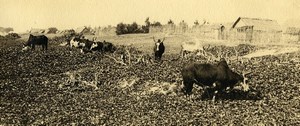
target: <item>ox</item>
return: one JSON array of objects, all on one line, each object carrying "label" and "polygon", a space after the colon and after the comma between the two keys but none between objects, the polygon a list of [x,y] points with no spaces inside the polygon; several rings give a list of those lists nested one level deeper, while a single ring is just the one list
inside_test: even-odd
[{"label": "ox", "polygon": [[34,51],[35,48],[35,45],[42,45],[42,50],[47,50],[48,44],[48,39],[45,35],[35,36],[31,34],[30,35],[28,41],[25,43],[23,43],[23,49],[21,50],[26,50],[29,48],[27,47],[31,47]]},{"label": "ox", "polygon": [[159,38],[157,42],[153,36],[153,39],[155,43],[155,45],[153,49],[154,50],[155,60],[161,60],[163,54],[165,50],[165,47],[163,43],[165,39],[166,38],[163,38],[162,42]]},{"label": "ox", "polygon": [[75,37],[71,39],[70,42],[70,47],[81,48],[85,46],[85,43],[82,42],[81,39],[80,39],[76,37]]},{"label": "ox", "polygon": [[79,48],[85,48],[90,49],[94,42],[87,39],[82,39],[77,37],[73,37],[70,42],[70,46],[72,47]]},{"label": "ox", "polygon": [[221,91],[229,87],[232,89],[234,85],[240,82],[243,82],[244,78],[244,77],[234,72],[228,67],[227,63],[223,57],[219,62],[218,64],[207,64],[193,63],[188,65],[183,68],[181,72],[183,79],[183,85],[184,85],[183,89],[182,89],[184,93],[188,95],[192,93],[193,85],[194,83],[200,86],[213,86],[214,82],[217,85],[215,86],[216,92]]},{"label": "ox", "polygon": [[116,49],[116,48],[112,43],[108,42],[107,43],[104,39],[103,44],[103,46],[102,51],[106,52],[110,52],[113,53]]},{"label": "ox", "polygon": [[204,55],[205,51],[204,50],[204,46],[202,45],[198,42],[188,41],[190,42],[184,42],[181,46],[181,52],[180,52],[182,57],[184,58],[188,58],[186,57],[190,54],[194,54],[193,53],[199,56],[200,55]]},{"label": "ox", "polygon": [[84,43],[84,47],[88,49],[90,49],[94,42],[87,39],[81,39],[81,43]]},{"label": "ox", "polygon": [[94,42],[91,47],[90,50],[95,51],[97,51],[102,52],[103,50],[103,45],[105,45],[101,42]]}]

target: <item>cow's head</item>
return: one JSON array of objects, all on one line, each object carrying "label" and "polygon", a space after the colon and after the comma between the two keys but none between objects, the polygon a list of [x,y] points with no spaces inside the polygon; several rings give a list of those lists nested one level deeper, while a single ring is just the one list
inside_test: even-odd
[{"label": "cow's head", "polygon": [[111,53],[112,53],[116,51],[117,49],[117,47],[113,45],[112,44]]},{"label": "cow's head", "polygon": [[94,49],[94,48],[98,47],[98,44],[96,42],[92,42],[94,43],[92,44],[90,50]]},{"label": "cow's head", "polygon": [[162,44],[161,40],[159,38],[157,42],[155,42],[155,45],[156,51],[159,51],[159,47],[161,43]]},{"label": "cow's head", "polygon": [[30,49],[28,45],[24,43],[22,43],[22,51],[26,51]]},{"label": "cow's head", "polygon": [[157,51],[159,51],[159,47],[160,43],[158,41],[156,44],[155,42],[156,50]]},{"label": "cow's head", "polygon": [[[247,82],[249,78],[245,76],[251,73],[251,71],[244,71],[244,70],[241,72],[236,72],[230,71],[230,76],[232,83],[232,84],[236,85],[234,84],[241,86],[244,91],[248,91],[249,89],[249,85],[247,83],[249,82]],[[234,68],[233,69],[234,71]]]},{"label": "cow's head", "polygon": [[83,48],[86,47],[86,44],[82,42],[78,42],[78,46],[79,48]]},{"label": "cow's head", "polygon": [[36,36],[34,36],[31,34],[30,33],[28,40],[25,44],[25,46],[29,46],[32,42],[33,40],[34,42],[35,37]]},{"label": "cow's head", "polygon": [[244,76],[243,75],[236,72],[231,71],[233,76],[232,75],[232,79],[233,77],[236,82],[237,83],[242,84],[244,80]]}]

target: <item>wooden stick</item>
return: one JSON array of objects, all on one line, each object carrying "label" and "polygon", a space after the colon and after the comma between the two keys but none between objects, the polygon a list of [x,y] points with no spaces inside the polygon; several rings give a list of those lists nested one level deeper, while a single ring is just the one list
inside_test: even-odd
[{"label": "wooden stick", "polygon": [[123,62],[119,61],[115,58],[111,56],[107,55],[105,55],[105,56],[114,60],[115,62],[126,66],[126,65],[128,65]]},{"label": "wooden stick", "polygon": [[126,51],[128,54],[129,65],[131,65],[131,55],[128,49],[126,49]]}]

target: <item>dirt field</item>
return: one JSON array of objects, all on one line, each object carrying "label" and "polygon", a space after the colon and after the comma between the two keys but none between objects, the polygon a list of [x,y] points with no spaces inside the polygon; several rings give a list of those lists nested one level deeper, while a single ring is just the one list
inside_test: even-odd
[{"label": "dirt field", "polygon": [[[229,56],[233,56],[233,46],[243,43],[235,43],[225,44],[221,41],[215,41],[196,39],[193,37],[181,35],[154,35],[140,34],[138,35],[126,35],[111,37],[98,37],[97,40],[105,40],[118,45],[130,45],[131,61],[127,61],[125,65],[118,64],[113,60],[99,53],[82,54],[79,50],[58,45],[65,41],[59,39],[55,40],[55,35],[51,36],[49,50],[45,52],[40,51],[38,46],[35,51],[21,52],[21,42],[27,39],[25,35],[19,40],[0,41],[0,125],[103,125],[255,125],[300,125],[300,79],[299,74],[300,66],[298,61],[300,52],[295,45],[240,45],[236,47],[240,56],[249,56],[253,57],[244,62],[233,61],[228,65],[236,71],[248,70],[253,72],[246,76],[249,78],[248,84],[251,90],[245,93],[238,86],[232,92],[219,94],[214,102],[205,95],[204,89],[196,85],[190,98],[185,97],[179,90],[182,82],[180,71],[185,64],[196,61],[206,63],[206,59],[193,55],[185,59],[179,58],[180,46],[183,41],[199,41],[206,45],[212,43],[217,46],[208,51],[214,54],[227,50]],[[137,60],[141,53],[152,55],[153,42],[152,37],[161,38],[166,37],[165,43],[166,49],[162,63],[137,63]],[[259,56],[254,54],[260,51],[270,49],[274,50]],[[114,54],[105,54],[119,59],[119,53]],[[286,52],[283,48],[290,50],[291,46],[297,49]],[[276,56],[268,55],[276,52]]]}]

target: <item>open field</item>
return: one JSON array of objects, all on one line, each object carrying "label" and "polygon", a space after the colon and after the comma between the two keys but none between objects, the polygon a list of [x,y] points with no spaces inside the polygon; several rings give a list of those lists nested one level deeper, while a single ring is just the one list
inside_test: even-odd
[{"label": "open field", "polygon": [[[55,36],[51,36],[48,52],[42,52],[38,46],[35,51],[21,52],[21,42],[26,40],[26,34],[19,40],[0,41],[0,125],[38,125],[42,124],[49,125],[137,125],[221,125],[259,125],[263,124],[270,125],[300,125],[300,79],[299,75],[300,65],[296,62],[300,55],[299,46],[291,45],[243,45],[237,46],[240,57],[248,54],[253,58],[242,63],[235,61],[230,62],[230,67],[237,71],[248,70],[253,72],[248,75],[249,80],[248,84],[252,90],[248,92],[241,91],[238,87],[232,92],[219,94],[215,101],[200,96],[205,92],[203,88],[195,85],[191,99],[185,97],[179,92],[182,81],[180,73],[182,66],[192,61],[206,62],[206,60],[196,56],[192,56],[186,59],[179,58],[180,46],[183,41],[201,41],[204,45],[212,44],[217,46],[208,51],[215,55],[216,50],[222,51],[227,50],[230,56],[234,56],[232,46],[240,44],[236,43],[225,44],[221,41],[215,41],[203,40],[188,36],[180,35],[155,35],[140,34],[136,35],[126,35],[110,37],[98,37],[97,39],[111,42],[117,45],[130,45],[131,61],[126,62],[126,66],[117,63],[113,60],[99,53],[82,54],[78,49],[73,49],[58,45],[64,41],[60,39],[54,40]],[[139,50],[152,56],[153,36],[161,38],[166,37],[165,43],[166,49],[162,63],[136,63],[136,59],[140,55]],[[254,55],[256,51],[273,50],[262,56]],[[118,58],[119,53],[114,54],[106,54]],[[267,54],[276,52],[276,56]],[[287,51],[283,48],[293,51]]]}]

